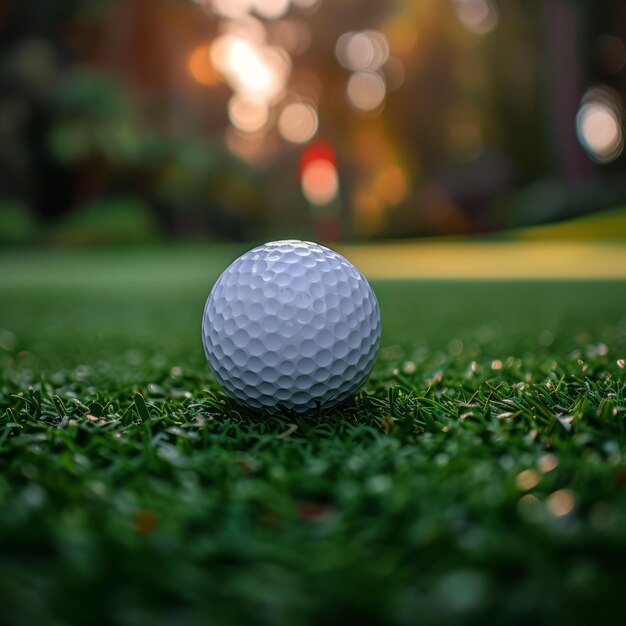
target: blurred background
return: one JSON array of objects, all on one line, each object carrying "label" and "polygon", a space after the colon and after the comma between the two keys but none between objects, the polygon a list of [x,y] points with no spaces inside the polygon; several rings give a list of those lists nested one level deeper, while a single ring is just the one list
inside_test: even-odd
[{"label": "blurred background", "polygon": [[618,0],[57,0],[0,0],[0,244],[39,243],[77,245],[164,240],[241,240],[310,238],[332,242],[439,235],[481,234],[612,210],[626,202],[623,118],[626,83],[626,3]]}]

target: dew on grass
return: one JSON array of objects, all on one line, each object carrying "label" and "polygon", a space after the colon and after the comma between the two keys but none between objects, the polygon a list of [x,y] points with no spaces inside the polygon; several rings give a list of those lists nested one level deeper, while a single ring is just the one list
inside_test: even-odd
[{"label": "dew on grass", "polygon": [[474,373],[475,373],[477,369],[477,365],[476,361],[471,361],[468,366],[465,372],[465,377],[468,378],[472,377]]},{"label": "dew on grass", "polygon": [[86,365],[80,365],[75,368],[74,373],[75,378],[80,381],[84,381],[91,373],[91,368]]},{"label": "dew on grass", "polygon": [[416,366],[414,362],[410,361],[407,361],[403,363],[402,368],[403,373],[407,374],[411,374],[415,372],[416,368]]},{"label": "dew on grass", "polygon": [[596,358],[601,356],[605,356],[608,354],[609,350],[608,346],[604,343],[601,342],[596,344],[589,344],[585,346],[584,354],[588,358]]},{"label": "dew on grass", "polygon": [[152,383],[147,386],[147,390],[150,395],[155,396],[166,396],[165,392],[162,387],[156,384]]},{"label": "dew on grass", "polygon": [[443,372],[439,369],[432,377],[427,379],[426,382],[427,382],[428,386],[432,386],[442,381],[443,377]]},{"label": "dew on grass", "polygon": [[572,427],[572,423],[574,419],[574,416],[563,416],[557,415],[557,419],[564,429],[569,432],[570,431]]}]

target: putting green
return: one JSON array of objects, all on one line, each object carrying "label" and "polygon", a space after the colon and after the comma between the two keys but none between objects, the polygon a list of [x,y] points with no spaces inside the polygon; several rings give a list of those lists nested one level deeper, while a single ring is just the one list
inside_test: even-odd
[{"label": "putting green", "polygon": [[485,279],[607,279],[626,278],[626,245],[620,242],[614,243],[591,241],[500,241],[492,242],[414,242],[341,247],[340,251],[370,278]]}]

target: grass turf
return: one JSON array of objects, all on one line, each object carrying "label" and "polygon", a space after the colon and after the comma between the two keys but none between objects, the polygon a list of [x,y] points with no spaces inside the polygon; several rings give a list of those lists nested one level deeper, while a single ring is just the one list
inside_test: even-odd
[{"label": "grass turf", "polygon": [[307,418],[250,414],[220,393],[205,364],[199,337],[202,306],[214,278],[236,250],[213,249],[41,254],[7,253],[0,258],[0,505],[0,623],[67,624],[293,624],[466,623],[589,622],[622,614],[626,548],[626,391],[624,383],[626,348],[625,282],[619,281],[376,281],[385,326],[380,358],[369,382],[353,403],[329,414]]}]

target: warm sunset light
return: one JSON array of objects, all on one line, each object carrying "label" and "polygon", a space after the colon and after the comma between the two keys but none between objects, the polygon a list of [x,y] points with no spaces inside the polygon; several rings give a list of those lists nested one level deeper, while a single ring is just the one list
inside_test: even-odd
[{"label": "warm sunset light", "polygon": [[626,0],[0,0],[0,626],[152,626],[481,625],[612,626],[626,610],[626,279]]}]

